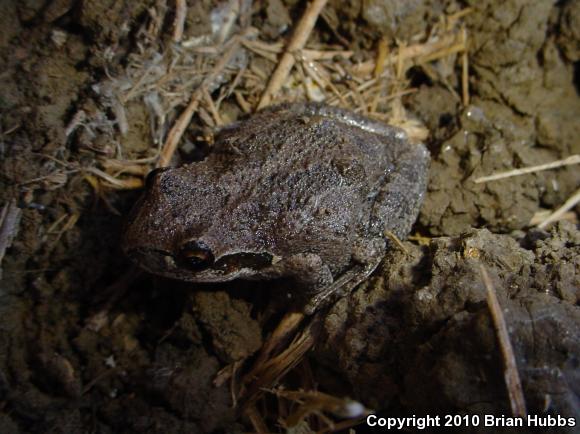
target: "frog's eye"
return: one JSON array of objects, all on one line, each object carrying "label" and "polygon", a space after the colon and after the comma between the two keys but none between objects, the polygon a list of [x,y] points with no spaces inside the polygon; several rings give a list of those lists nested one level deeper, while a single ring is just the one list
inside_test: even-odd
[{"label": "frog's eye", "polygon": [[214,256],[210,249],[203,242],[189,241],[182,246],[179,253],[179,262],[192,271],[200,271],[211,266],[214,261]]},{"label": "frog's eye", "polygon": [[148,190],[153,184],[153,182],[157,175],[165,171],[171,169],[168,167],[161,167],[153,170],[148,173],[145,180],[145,186]]}]

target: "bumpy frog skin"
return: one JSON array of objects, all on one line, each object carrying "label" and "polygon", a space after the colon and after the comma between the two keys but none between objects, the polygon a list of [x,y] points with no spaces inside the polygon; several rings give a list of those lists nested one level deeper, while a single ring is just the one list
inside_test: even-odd
[{"label": "bumpy frog skin", "polygon": [[346,110],[312,103],[274,106],[221,130],[216,137],[214,148],[205,160],[175,168],[156,170],[149,175],[145,192],[131,213],[123,239],[123,249],[131,259],[152,273],[191,282],[221,282],[236,279],[285,279],[306,302],[305,310],[310,313],[323,304],[349,291],[366,278],[377,267],[389,245],[383,233],[390,231],[401,239],[407,235],[418,214],[426,189],[429,154],[423,145],[410,144],[402,130],[363,117]]}]

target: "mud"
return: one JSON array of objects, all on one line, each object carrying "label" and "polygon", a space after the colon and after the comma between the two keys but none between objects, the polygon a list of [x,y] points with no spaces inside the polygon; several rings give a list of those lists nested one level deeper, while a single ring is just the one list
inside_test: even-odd
[{"label": "mud", "polygon": [[[503,373],[503,363],[478,266],[483,263],[490,274],[507,322],[529,412],[580,418],[578,363],[579,354],[580,236],[576,225],[563,221],[545,231],[531,228],[530,220],[538,210],[559,207],[580,185],[577,165],[478,185],[474,179],[494,172],[546,162],[580,153],[580,108],[578,66],[580,55],[580,1],[411,1],[331,2],[311,39],[317,43],[329,42],[355,51],[355,61],[374,58],[378,39],[406,41],[424,36],[435,22],[468,6],[473,9],[464,18],[469,38],[470,105],[462,107],[460,92],[460,68],[437,61],[432,68],[415,66],[406,77],[416,90],[402,99],[407,115],[425,124],[430,132],[427,143],[433,156],[428,194],[415,230],[418,241],[404,243],[408,253],[393,249],[373,277],[335,305],[324,319],[323,336],[307,359],[320,390],[339,396],[349,395],[382,414],[445,413],[510,414]],[[122,75],[135,54],[147,52],[154,43],[141,44],[144,22],[157,23],[147,29],[164,41],[170,40],[171,1],[53,1],[0,2],[0,64],[0,207],[14,199],[23,213],[15,238],[1,263],[0,298],[0,433],[83,432],[240,432],[254,429],[248,420],[237,415],[232,394],[238,377],[283,314],[285,303],[273,283],[231,283],[210,287],[198,287],[135,273],[118,248],[124,217],[138,196],[138,192],[94,188],[88,169],[119,151],[127,159],[152,157],[157,146],[150,134],[156,127],[151,102],[130,98],[121,112],[114,91],[127,85]],[[249,20],[270,40],[283,36],[304,10],[301,2],[256,2]],[[216,2],[202,1],[188,7],[184,34],[186,39],[206,36]],[[180,151],[184,157],[205,133],[199,114],[192,122]],[[232,121],[243,112],[232,95],[223,100],[223,120]],[[181,108],[189,95],[177,95],[171,104]],[[269,305],[273,293],[280,299]]]}]

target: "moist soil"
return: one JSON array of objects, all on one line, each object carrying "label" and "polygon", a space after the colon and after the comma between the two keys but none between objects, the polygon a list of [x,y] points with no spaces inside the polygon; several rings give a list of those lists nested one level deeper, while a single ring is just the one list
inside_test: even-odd
[{"label": "moist soil", "polygon": [[[301,364],[322,392],[339,397],[349,396],[382,415],[444,414],[511,415],[504,374],[504,363],[481,275],[482,263],[487,270],[505,316],[529,414],[580,418],[580,234],[576,221],[562,221],[541,230],[529,223],[537,212],[561,206],[580,186],[580,172],[575,165],[487,183],[474,183],[476,178],[502,170],[541,164],[580,153],[580,1],[516,0],[499,1],[373,0],[366,2],[331,1],[312,35],[319,41],[340,42],[362,59],[373,57],[377,40],[410,41],[444,15],[471,8],[463,18],[469,37],[469,105],[461,104],[459,72],[445,73],[425,66],[410,69],[407,79],[415,91],[402,98],[408,116],[426,125],[432,158],[427,195],[411,239],[392,249],[372,277],[324,313],[316,345]],[[171,281],[136,271],[118,247],[125,217],[140,194],[138,190],[99,189],[83,167],[92,167],[97,159],[121,151],[125,158],[141,158],[152,147],[150,111],[141,100],[127,105],[122,123],[113,104],[104,104],[102,82],[123,70],[130,54],[140,50],[138,26],[156,10],[173,7],[173,2],[149,1],[0,1],[0,57],[2,65],[0,91],[0,201],[17,214],[9,234],[13,239],[1,263],[0,298],[0,433],[239,432],[255,429],[235,408],[235,380],[215,381],[230,366],[243,371],[284,313],[283,303],[267,303],[276,290],[276,282],[233,282],[209,287]],[[303,10],[302,2],[255,1],[249,18],[265,40],[284,38]],[[204,1],[189,5],[185,29],[188,38],[201,37],[211,31],[211,13],[219,3]],[[242,113],[232,95],[225,99],[224,119],[234,120]],[[171,13],[159,27],[161,33],[171,31]],[[93,121],[90,125],[74,117],[81,111]],[[292,377],[287,388],[300,387],[301,382]],[[276,430],[276,417],[262,416]],[[563,427],[560,432],[577,432],[578,427]],[[82,125],[71,135],[70,125]]]}]

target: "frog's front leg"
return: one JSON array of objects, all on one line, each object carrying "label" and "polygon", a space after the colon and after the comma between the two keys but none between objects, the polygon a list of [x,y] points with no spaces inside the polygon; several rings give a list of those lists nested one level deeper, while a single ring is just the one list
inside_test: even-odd
[{"label": "frog's front leg", "polygon": [[323,288],[333,283],[333,277],[330,268],[325,264],[319,255],[312,253],[299,253],[291,256],[285,259],[283,264],[284,274],[293,280],[297,286],[307,292],[317,292],[317,288]]},{"label": "frog's front leg", "polygon": [[367,279],[380,263],[384,255],[386,244],[384,239],[380,238],[371,238],[373,239],[357,242],[353,249],[351,266],[344,271],[339,277],[328,285],[319,288],[310,298],[304,309],[305,314],[310,315],[322,307],[335,301],[351,292],[354,288]]}]

